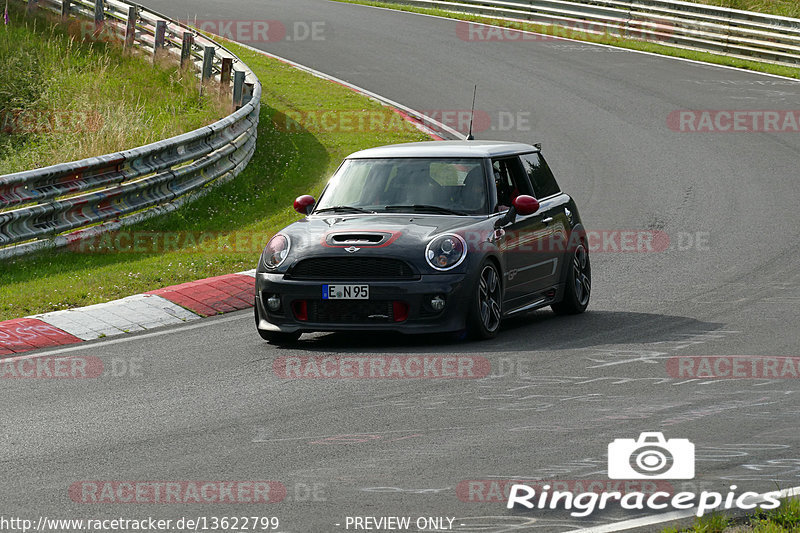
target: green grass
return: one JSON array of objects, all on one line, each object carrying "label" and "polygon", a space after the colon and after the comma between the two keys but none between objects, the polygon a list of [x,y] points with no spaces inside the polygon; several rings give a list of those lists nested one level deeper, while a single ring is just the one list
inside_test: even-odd
[{"label": "green grass", "polygon": [[733,520],[723,515],[715,513],[696,519],[694,524],[688,528],[672,528],[664,529],[661,533],[800,533],[800,499],[790,498],[783,501],[778,509],[767,511],[761,510],[740,520]]},{"label": "green grass", "polygon": [[49,252],[3,262],[0,272],[0,320],[102,302],[161,287],[206,277],[254,268],[267,237],[288,223],[300,218],[291,208],[293,198],[304,193],[318,194],[327,179],[346,155],[363,148],[385,144],[429,139],[425,134],[410,126],[374,129],[313,127],[285,130],[285,113],[306,112],[394,115],[381,105],[342,86],[314,77],[285,64],[229,43],[230,48],[253,69],[264,85],[256,152],[248,167],[234,180],[211,191],[207,196],[164,217],[150,220],[129,230],[133,232],[152,232],[169,235],[173,232],[236,232],[242,244],[221,253],[200,248],[190,248],[168,253],[79,253],[66,250]]},{"label": "green grass", "polygon": [[13,1],[9,5],[11,24],[0,26],[0,170],[1,175],[113,152],[142,145],[199,128],[225,116],[229,110],[215,96],[200,96],[200,86],[196,76],[169,64],[152,65],[152,61],[138,54],[124,53],[121,47],[96,40],[84,39],[78,23],[57,24],[48,12],[40,11],[34,16],[25,17],[24,7]]},{"label": "green grass", "polygon": [[795,0],[693,0],[697,3],[705,4],[743,10],[783,16],[787,17],[800,18],[800,4]]},{"label": "green grass", "polygon": [[730,523],[730,519],[723,515],[714,513],[714,514],[704,516],[696,519],[694,525],[689,529],[684,529],[672,528],[666,529],[661,533],[681,533],[685,532],[700,533],[723,533],[728,527]]},{"label": "green grass", "polygon": [[[392,2],[368,0],[334,0],[340,2],[373,6],[475,22],[563,37],[584,41],[681,58],[794,78],[800,78],[800,68],[788,67],[750,60],[745,60],[699,51],[689,50],[661,44],[622,38],[610,34],[596,35],[580,31],[526,22],[506,20],[483,16],[452,12],[441,9],[424,8]],[[730,0],[746,2],[746,0]],[[718,0],[723,3],[728,0]]]}]

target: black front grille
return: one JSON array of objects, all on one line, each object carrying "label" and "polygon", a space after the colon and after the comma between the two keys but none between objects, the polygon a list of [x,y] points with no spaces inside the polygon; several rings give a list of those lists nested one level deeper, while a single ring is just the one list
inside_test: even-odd
[{"label": "black front grille", "polygon": [[308,321],[316,323],[350,323],[354,324],[369,323],[385,323],[394,321],[392,301],[354,300],[309,300],[308,305]]},{"label": "black front grille", "polygon": [[356,280],[360,281],[374,279],[382,280],[403,279],[413,279],[415,275],[408,264],[401,260],[382,258],[358,257],[346,257],[340,258],[332,257],[330,258],[316,258],[303,260],[293,267],[289,273],[290,277],[294,279],[323,280]]}]

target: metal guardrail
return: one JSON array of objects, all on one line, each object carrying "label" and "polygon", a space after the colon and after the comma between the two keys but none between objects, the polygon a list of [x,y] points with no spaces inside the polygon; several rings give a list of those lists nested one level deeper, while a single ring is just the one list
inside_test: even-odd
[{"label": "metal guardrail", "polygon": [[190,60],[204,82],[214,80],[222,91],[231,95],[234,112],[218,122],[185,134],[134,149],[28,171],[0,176],[0,258],[9,258],[45,248],[63,246],[85,238],[173,210],[207,192],[209,185],[225,183],[242,171],[254,153],[258,126],[262,87],[255,74],[231,52],[192,28],[125,0],[28,0],[28,10],[39,8],[49,9],[66,19],[72,16],[87,17],[95,35],[117,36],[124,45],[145,49],[156,58],[163,54],[178,57],[183,65]]},{"label": "metal guardrail", "polygon": [[800,19],[758,13],[675,0],[391,0],[387,0],[393,3],[424,7],[504,19],[527,21],[562,29],[552,34],[567,37],[585,34],[609,34],[734,57],[800,68]]}]

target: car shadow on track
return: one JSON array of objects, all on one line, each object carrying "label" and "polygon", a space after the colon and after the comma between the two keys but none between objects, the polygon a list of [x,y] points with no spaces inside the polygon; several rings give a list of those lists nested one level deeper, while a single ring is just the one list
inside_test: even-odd
[{"label": "car shadow on track", "polygon": [[539,311],[522,317],[506,320],[499,335],[494,339],[483,341],[458,340],[451,334],[405,335],[398,333],[374,332],[350,332],[304,335],[300,341],[281,347],[295,351],[338,353],[379,353],[384,352],[471,353],[569,350],[605,345],[680,341],[690,336],[706,334],[722,328],[724,324],[700,321],[693,318],[660,314],[610,311],[592,311],[572,316],[558,316],[548,311]]}]

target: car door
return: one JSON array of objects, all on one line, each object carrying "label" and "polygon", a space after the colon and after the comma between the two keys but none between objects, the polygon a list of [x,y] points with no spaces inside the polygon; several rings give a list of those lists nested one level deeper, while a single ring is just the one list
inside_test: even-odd
[{"label": "car door", "polygon": [[[555,275],[556,265],[547,245],[548,229],[541,212],[526,216],[517,215],[514,221],[498,230],[498,245],[503,252],[504,264],[505,308],[510,311],[529,302],[533,296],[548,286]],[[518,156],[492,159],[492,164],[497,192],[496,212],[502,212],[507,210],[516,196],[523,194],[535,196],[521,160]]]},{"label": "car door", "polygon": [[553,265],[553,273],[541,279],[543,287],[555,286],[559,281],[562,263],[565,257],[569,234],[571,227],[568,207],[569,197],[561,192],[553,174],[540,151],[520,155],[520,159],[526,175],[533,189],[534,196],[540,203],[540,208],[537,216],[545,229],[546,239],[546,250],[543,254]]}]

